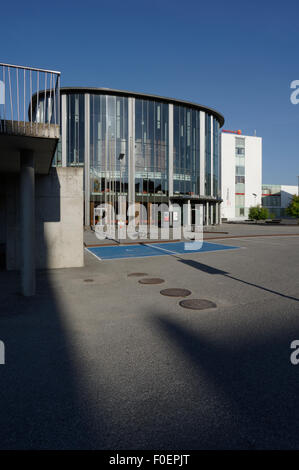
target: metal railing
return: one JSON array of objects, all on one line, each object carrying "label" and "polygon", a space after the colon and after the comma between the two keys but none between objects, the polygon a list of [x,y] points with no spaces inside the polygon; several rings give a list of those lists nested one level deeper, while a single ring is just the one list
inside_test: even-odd
[{"label": "metal railing", "polygon": [[53,137],[58,138],[60,133],[60,72],[36,68],[0,63],[0,134],[27,135],[41,137]]}]

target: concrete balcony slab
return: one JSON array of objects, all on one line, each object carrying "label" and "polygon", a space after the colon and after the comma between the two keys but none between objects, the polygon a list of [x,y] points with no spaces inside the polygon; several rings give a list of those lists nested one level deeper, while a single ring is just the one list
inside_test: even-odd
[{"label": "concrete balcony slab", "polygon": [[2,121],[0,123],[0,172],[5,173],[20,173],[21,161],[20,152],[24,150],[29,150],[34,153],[35,161],[35,174],[48,174],[59,138],[60,132],[58,125],[50,124],[31,123],[14,121]]}]

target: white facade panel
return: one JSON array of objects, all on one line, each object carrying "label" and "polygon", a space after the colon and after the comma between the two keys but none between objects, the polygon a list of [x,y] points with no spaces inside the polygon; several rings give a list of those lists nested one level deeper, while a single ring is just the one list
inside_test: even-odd
[{"label": "white facade panel", "polygon": [[221,166],[221,198],[224,200],[221,204],[221,218],[233,219],[235,216],[235,141],[233,137],[229,134],[222,133],[220,137]]},{"label": "white facade panel", "polygon": [[[220,136],[221,162],[221,196],[223,200],[221,207],[221,218],[225,218],[229,220],[243,220],[248,218],[249,207],[257,205],[261,205],[262,171],[262,138],[254,136],[249,136],[222,132]],[[241,194],[236,187],[236,168],[237,164],[236,149],[236,138],[244,139],[245,149],[245,187]],[[242,196],[244,193],[244,215],[238,217],[235,203],[236,199],[236,195]]]},{"label": "white facade panel", "polygon": [[245,218],[248,218],[248,213],[251,206],[261,205],[262,176],[262,140],[260,137],[250,136],[246,136],[245,139]]}]

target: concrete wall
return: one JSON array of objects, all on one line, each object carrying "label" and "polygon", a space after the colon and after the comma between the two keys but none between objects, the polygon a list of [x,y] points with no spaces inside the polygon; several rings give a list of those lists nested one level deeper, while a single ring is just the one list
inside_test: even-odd
[{"label": "concrete wall", "polygon": [[[36,175],[36,231],[35,235],[36,257],[36,268],[55,268],[78,267],[83,266],[83,168],[68,168],[52,168],[49,175]],[[7,270],[20,269],[20,245],[19,241],[21,236],[20,230],[19,191],[19,175],[10,175],[6,181],[6,210],[7,214],[6,221],[6,238],[7,242],[6,251]]]}]

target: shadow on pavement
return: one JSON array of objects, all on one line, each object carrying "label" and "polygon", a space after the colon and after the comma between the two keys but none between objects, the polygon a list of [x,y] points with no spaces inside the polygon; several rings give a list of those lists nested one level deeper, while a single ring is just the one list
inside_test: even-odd
[{"label": "shadow on pavement", "polygon": [[[297,398],[299,391],[298,371],[290,362],[290,342],[294,336],[292,329],[274,329],[262,337],[258,336],[238,337],[235,342],[230,342],[223,337],[220,342],[208,336],[198,328],[194,331],[185,320],[181,321],[155,313],[153,313],[150,320],[157,330],[163,333],[169,349],[173,349],[177,357],[177,364],[181,363],[184,371],[186,395],[181,404],[181,433],[173,438],[173,448],[200,449],[291,449],[299,448],[297,432],[299,413]],[[197,397],[197,403],[191,412],[188,405],[192,388]],[[182,377],[174,377],[173,388],[181,381]]]},{"label": "shadow on pavement", "polygon": [[222,275],[226,277],[239,282],[262,290],[279,296],[285,298],[299,302],[299,299],[295,297],[286,295],[268,288],[240,279],[231,275],[227,272],[199,262],[194,260],[186,259],[181,258],[177,256],[175,256],[178,260],[180,262],[195,269],[199,270],[205,273],[215,275]]},{"label": "shadow on pavement", "polygon": [[[16,271],[0,271],[0,338],[5,344],[6,364],[0,366],[0,449],[60,449],[93,448],[101,445],[101,436],[106,434],[105,426],[106,418],[100,407],[97,411],[97,419],[95,423],[92,403],[90,399],[89,391],[80,370],[80,361],[84,363],[84,358],[78,357],[76,339],[80,343],[80,337],[85,332],[81,331],[75,333],[71,331],[71,322],[66,320],[72,316],[66,309],[58,295],[56,287],[54,292],[49,271],[43,270],[37,271],[37,294],[33,297],[23,297],[20,293],[20,274]],[[56,197],[56,207],[52,207],[48,214],[43,211],[43,207],[36,207],[37,211],[42,211],[45,220],[60,220],[60,198]],[[47,247],[41,217],[37,225],[37,236],[44,238],[39,245],[44,247],[43,258],[47,259]],[[99,402],[104,399],[99,388]],[[17,239],[17,233],[10,234]],[[56,191],[60,191],[59,184]],[[97,443],[94,442],[97,434]]]}]

